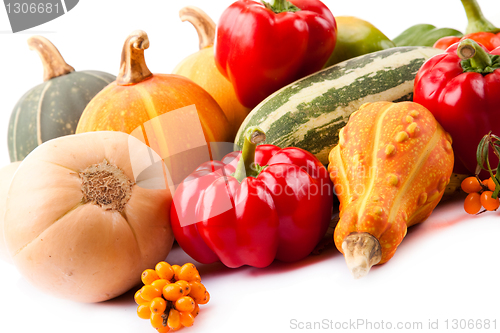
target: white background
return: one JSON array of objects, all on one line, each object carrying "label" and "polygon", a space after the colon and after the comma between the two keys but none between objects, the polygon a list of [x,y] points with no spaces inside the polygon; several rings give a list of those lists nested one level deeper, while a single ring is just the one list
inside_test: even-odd
[{"label": "white background", "polygon": [[[359,320],[371,321],[373,330],[360,325],[357,330],[342,329],[337,331],[347,332],[384,331],[380,325],[390,322],[395,332],[397,323],[421,322],[423,330],[402,329],[401,332],[428,332],[429,321],[438,322],[440,332],[445,331],[447,319],[451,331],[452,320],[496,320],[496,332],[500,331],[500,292],[498,275],[500,222],[498,212],[469,217],[463,211],[459,201],[441,204],[426,223],[410,228],[407,236],[390,262],[374,269],[362,280],[354,280],[349,274],[342,255],[333,248],[318,256],[312,256],[296,264],[274,263],[266,269],[251,268],[229,269],[217,264],[199,267],[203,281],[212,295],[210,303],[203,306],[194,326],[184,332],[279,332],[302,331],[292,323],[325,321],[344,325]],[[168,73],[186,56],[198,50],[197,34],[189,23],[178,20],[178,10],[186,5],[194,5],[203,9],[216,21],[232,0],[203,1],[199,0],[82,0],[74,9],[55,21],[12,35],[4,6],[0,11],[0,167],[9,163],[6,140],[8,119],[17,100],[29,89],[42,82],[42,67],[37,54],[27,48],[26,39],[33,34],[42,34],[56,45],[67,62],[77,70],[93,69],[117,74],[123,42],[132,30],[141,29],[148,33],[152,46],[145,52],[148,65],[153,73]],[[11,264],[0,261],[0,283],[2,287],[0,307],[0,332],[118,332],[122,333],[155,332],[148,321],[136,317],[132,291],[112,301],[96,304],[80,304],[54,298],[36,290],[25,281]],[[344,1],[324,0],[335,16],[350,15],[368,20],[391,38],[415,23],[429,23],[441,27],[451,27],[464,31],[467,21],[459,0],[379,1],[358,0]],[[500,8],[498,0],[479,0],[486,16],[500,27]],[[177,248],[168,256],[168,262],[181,264],[192,260]],[[483,330],[452,330],[457,331],[493,331]],[[320,331],[335,331],[323,327]]]}]

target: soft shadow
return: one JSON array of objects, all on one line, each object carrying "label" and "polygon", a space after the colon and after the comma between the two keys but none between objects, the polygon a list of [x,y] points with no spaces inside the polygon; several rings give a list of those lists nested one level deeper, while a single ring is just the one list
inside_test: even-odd
[{"label": "soft shadow", "polygon": [[263,268],[253,268],[250,274],[256,277],[264,275],[272,274],[274,275],[279,274],[283,274],[292,271],[310,266],[323,261],[330,260],[335,257],[342,254],[333,246],[326,249],[319,254],[312,254],[305,258],[296,262],[290,263],[283,262],[279,261],[274,261],[270,266]]},{"label": "soft shadow", "polygon": [[311,254],[307,257],[296,262],[291,263],[283,262],[276,260],[268,266],[263,268],[258,268],[246,265],[236,268],[229,268],[220,262],[209,264],[202,264],[193,260],[190,256],[186,254],[178,244],[175,243],[167,259],[170,264],[175,264],[182,265],[188,262],[191,262],[195,264],[203,280],[205,278],[212,278],[220,276],[227,276],[230,274],[235,274],[247,271],[247,273],[253,276],[259,276],[263,275],[284,273],[312,265],[321,261],[328,260],[338,255],[341,255],[334,245],[330,244],[318,254]]},{"label": "soft shadow", "polygon": [[137,304],[135,302],[134,298],[135,292],[141,288],[141,285],[138,284],[138,285],[134,287],[127,292],[110,300],[105,301],[97,303],[94,303],[98,306],[105,306],[105,307],[109,306],[113,307],[120,306],[127,306],[127,307],[132,305],[136,306]]},{"label": "soft shadow", "polygon": [[404,238],[410,238],[416,235],[424,234],[453,226],[459,223],[478,217],[467,214],[463,209],[457,209],[457,206],[462,206],[465,196],[459,195],[455,197],[439,204],[427,220],[408,228],[407,236]]},{"label": "soft shadow", "polygon": [[238,268],[229,268],[220,262],[217,262],[209,264],[203,264],[196,261],[183,251],[181,247],[175,242],[166,260],[169,264],[182,266],[186,263],[194,263],[202,279],[210,277],[225,275],[233,273],[237,273],[246,270],[252,267],[247,266],[243,266]]}]

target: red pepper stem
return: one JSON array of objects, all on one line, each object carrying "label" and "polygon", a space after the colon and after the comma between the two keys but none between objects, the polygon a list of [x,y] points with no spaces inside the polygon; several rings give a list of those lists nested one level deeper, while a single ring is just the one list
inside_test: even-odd
[{"label": "red pepper stem", "polygon": [[255,165],[255,152],[257,144],[265,141],[266,137],[265,133],[261,129],[256,126],[252,126],[247,129],[244,136],[244,142],[241,157],[237,165],[234,177],[240,182],[247,177],[256,177],[259,172]]},{"label": "red pepper stem", "polygon": [[487,67],[492,65],[492,59],[489,53],[487,52],[474,41],[470,39],[466,39],[461,41],[457,49],[457,55],[463,60],[469,60],[470,64],[473,69],[482,70]]},{"label": "red pepper stem", "polygon": [[485,18],[483,14],[481,9],[476,0],[461,0],[461,1],[466,13],[468,21],[468,24],[466,28],[466,34],[474,33],[479,32],[497,32],[500,30],[493,25],[490,21]]},{"label": "red pepper stem", "polygon": [[271,10],[275,13],[278,14],[284,12],[295,12],[300,10],[299,8],[293,5],[290,1],[286,0],[271,0],[267,1],[261,0],[265,7]]}]

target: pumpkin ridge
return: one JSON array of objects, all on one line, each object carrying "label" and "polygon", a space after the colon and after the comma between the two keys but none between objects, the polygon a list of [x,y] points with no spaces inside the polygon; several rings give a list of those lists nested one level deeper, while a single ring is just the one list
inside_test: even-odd
[{"label": "pumpkin ridge", "polygon": [[74,170],[66,166],[56,163],[50,161],[46,161],[42,159],[39,160],[42,162],[44,162],[55,166],[60,167],[62,168],[70,171],[74,174],[78,174],[78,171],[76,170]]},{"label": "pumpkin ridge", "polygon": [[[337,148],[335,153],[337,156],[338,160],[342,162],[341,165],[341,166],[339,169],[342,173],[341,172],[342,176],[338,178],[340,179],[347,179],[347,174],[345,165],[345,161],[342,157],[341,153],[340,152],[340,147]],[[344,190],[344,188],[342,188],[342,191],[347,190],[347,194],[345,195],[349,198],[352,198],[350,186],[346,186]],[[344,195],[343,192],[342,195]]]},{"label": "pumpkin ridge", "polygon": [[101,80],[106,83],[108,84],[112,83],[111,82],[105,79],[105,78],[98,75],[91,71],[82,71],[78,73],[83,74],[91,76]]},{"label": "pumpkin ridge", "polygon": [[46,93],[49,87],[51,86],[52,82],[48,81],[50,82],[47,82],[40,96],[39,102],[36,114],[37,130],[37,142],[40,146],[43,142],[41,138],[41,120],[42,104]]},{"label": "pumpkin ridge", "polygon": [[18,160],[17,153],[18,153],[17,146],[17,139],[16,141],[17,133],[17,128],[18,124],[19,116],[22,110],[21,106],[19,106],[15,115],[14,123],[13,127],[12,140],[12,145],[13,149],[12,150],[14,154],[14,160],[16,161]]},{"label": "pumpkin ridge", "polygon": [[27,243],[14,252],[11,256],[13,258],[20,253],[23,249],[27,247],[37,239],[41,237],[48,230],[59,221],[69,214],[74,211],[78,208],[84,205],[84,203],[83,202],[79,202],[79,203],[66,212],[60,217],[55,220],[49,227],[45,228],[42,232]]},{"label": "pumpkin ridge", "polygon": [[[147,114],[149,118],[148,122],[152,125],[154,133],[156,138],[166,138],[168,137],[165,133],[160,121],[157,119],[160,115],[156,109],[155,105],[150,93],[141,85],[136,85],[135,87],[140,96]],[[160,151],[157,153],[167,154],[163,156],[168,156],[168,148],[166,144],[165,140],[156,140]],[[144,124],[141,124],[141,127],[144,128]],[[144,132],[145,137],[146,139],[146,135]]]},{"label": "pumpkin ridge", "polygon": [[[126,212],[126,208],[119,212],[121,216],[122,216],[129,228],[136,242],[139,256],[142,257],[142,253],[140,243],[135,230],[130,223]],[[135,188],[135,185],[133,185],[132,190],[134,186]],[[130,198],[131,200],[132,196],[132,194]]]},{"label": "pumpkin ridge", "polygon": [[[376,121],[374,131],[375,129],[375,139],[372,143],[371,151],[372,151],[371,155],[371,159],[370,168],[377,170],[377,156],[378,148],[380,141],[380,135],[383,125],[383,121],[385,117],[390,110],[396,106],[396,104],[388,103],[384,108],[386,109],[381,112],[379,112]],[[366,207],[369,196],[369,194],[373,191],[375,184],[376,177],[371,177],[370,182],[358,209],[358,216],[362,216],[362,214]]]}]

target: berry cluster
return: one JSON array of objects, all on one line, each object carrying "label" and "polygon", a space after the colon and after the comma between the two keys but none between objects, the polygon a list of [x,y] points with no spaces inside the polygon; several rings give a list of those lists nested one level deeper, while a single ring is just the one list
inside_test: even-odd
[{"label": "berry cluster", "polygon": [[468,177],[462,181],[461,187],[464,192],[468,193],[468,194],[464,202],[464,208],[467,213],[472,214],[478,214],[483,206],[486,211],[492,211],[497,210],[500,205],[499,198],[495,196],[495,198],[492,196],[495,190],[495,183],[491,177],[487,180],[481,181],[476,177]]},{"label": "berry cluster", "polygon": [[194,264],[190,263],[184,264],[182,267],[178,265],[171,265],[163,261],[158,263],[154,269],[147,269],[142,273],[141,278],[144,285],[141,289],[136,292],[134,297],[135,301],[138,305],[137,312],[138,316],[143,319],[149,319],[152,325],[159,333],[163,333],[182,328],[192,326],[195,318],[199,312],[199,304],[206,304],[209,300],[210,296],[204,285],[201,282],[201,278]]}]

